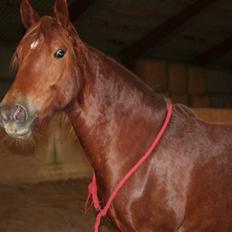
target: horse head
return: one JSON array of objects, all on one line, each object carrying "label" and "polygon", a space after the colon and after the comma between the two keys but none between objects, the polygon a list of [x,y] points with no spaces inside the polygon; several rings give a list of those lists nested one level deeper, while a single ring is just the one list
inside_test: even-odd
[{"label": "horse head", "polygon": [[22,22],[27,30],[25,35],[20,42],[16,50],[12,63],[17,69],[15,81],[3,99],[0,106],[0,124],[5,130],[8,135],[17,138],[25,138],[29,137],[32,131],[33,125],[46,119],[50,118],[55,111],[62,110],[70,104],[76,96],[81,82],[77,80],[79,69],[77,66],[78,54],[82,43],[69,19],[67,0],[56,0],[54,6],[54,17],[46,16],[40,17],[38,13],[34,10],[28,0],[22,0],[20,11]]}]

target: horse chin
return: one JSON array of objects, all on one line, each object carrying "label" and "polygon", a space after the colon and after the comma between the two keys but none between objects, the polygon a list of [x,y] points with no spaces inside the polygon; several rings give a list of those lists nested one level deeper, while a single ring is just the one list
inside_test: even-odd
[{"label": "horse chin", "polygon": [[30,138],[32,134],[32,131],[27,132],[29,133],[21,134],[7,134],[10,136],[15,139],[20,140],[26,140]]},{"label": "horse chin", "polygon": [[48,107],[50,108],[44,111],[37,111],[37,117],[35,121],[36,122],[35,124],[40,127],[46,126],[50,121],[56,113],[58,111],[52,108],[54,107]]},{"label": "horse chin", "polygon": [[29,139],[31,137],[33,128],[35,124],[35,119],[29,121],[23,125],[23,124],[16,123],[11,121],[3,124],[3,127],[5,131],[8,136],[14,139],[23,140]]}]

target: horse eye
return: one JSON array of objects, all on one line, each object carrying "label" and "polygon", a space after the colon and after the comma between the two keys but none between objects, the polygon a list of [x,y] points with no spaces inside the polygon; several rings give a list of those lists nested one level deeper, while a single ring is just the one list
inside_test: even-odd
[{"label": "horse eye", "polygon": [[58,59],[63,58],[64,54],[65,56],[65,51],[61,49],[59,49],[55,52],[54,56],[56,56],[54,57]]}]

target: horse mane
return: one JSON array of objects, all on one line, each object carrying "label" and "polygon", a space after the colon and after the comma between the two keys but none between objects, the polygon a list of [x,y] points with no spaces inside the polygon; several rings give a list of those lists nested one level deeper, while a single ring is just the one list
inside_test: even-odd
[{"label": "horse mane", "polygon": [[194,111],[187,106],[179,103],[177,104],[175,104],[174,111],[175,112],[174,117],[178,118],[178,120],[189,121],[193,121],[198,120],[196,121],[206,122],[197,115],[193,112]]},{"label": "horse mane", "polygon": [[190,108],[185,105],[178,103],[176,104],[175,105],[175,109],[176,113],[183,116],[187,118],[190,117],[196,117],[196,115]]},{"label": "horse mane", "polygon": [[169,100],[166,99],[166,97],[158,93],[153,89],[141,80],[137,75],[115,60],[114,58],[107,55],[101,51],[97,49],[87,45],[87,49],[90,51],[91,55],[95,56],[96,61],[97,60],[103,60],[104,64],[108,63],[107,64],[113,68],[111,69],[116,71],[114,72],[117,72],[117,75],[122,77],[123,78],[127,77],[126,78],[126,82],[130,85],[134,86],[143,97],[144,104],[149,105],[156,108],[156,110],[159,110],[164,109],[165,106]]}]

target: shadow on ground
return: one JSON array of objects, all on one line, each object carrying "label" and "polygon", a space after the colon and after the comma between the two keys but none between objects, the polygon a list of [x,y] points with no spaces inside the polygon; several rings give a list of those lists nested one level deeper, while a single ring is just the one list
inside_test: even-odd
[{"label": "shadow on ground", "polygon": [[[88,180],[72,180],[59,182],[32,184],[24,184],[8,186],[9,185],[0,185],[0,232],[93,232],[95,218],[95,214],[94,210],[90,210],[88,214],[84,215],[83,209],[85,200],[86,199]],[[101,228],[101,232],[114,232],[118,231],[110,225],[105,219]]]}]

